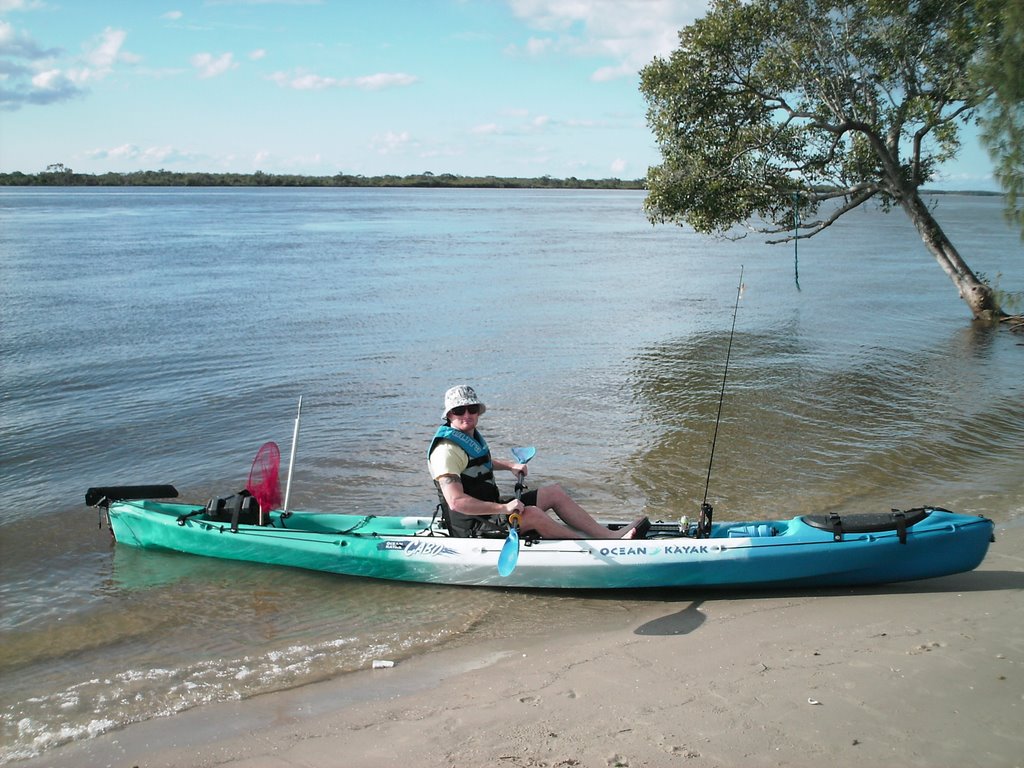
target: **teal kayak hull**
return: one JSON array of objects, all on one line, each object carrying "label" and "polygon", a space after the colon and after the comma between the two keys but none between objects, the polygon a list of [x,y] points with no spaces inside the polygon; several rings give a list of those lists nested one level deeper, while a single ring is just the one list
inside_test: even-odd
[{"label": "teal kayak hull", "polygon": [[924,507],[878,525],[878,519],[892,515],[852,515],[840,518],[800,516],[785,520],[714,524],[708,538],[694,538],[676,524],[655,524],[643,540],[523,540],[514,570],[505,577],[497,572],[504,538],[450,538],[426,516],[383,516],[271,511],[267,525],[246,525],[206,519],[195,505],[147,500],[104,502],[110,529],[120,545],[379,579],[455,585],[559,589],[598,589],[740,587],[756,588],[853,586],[917,580],[970,571],[981,563],[993,538],[992,520]]}]

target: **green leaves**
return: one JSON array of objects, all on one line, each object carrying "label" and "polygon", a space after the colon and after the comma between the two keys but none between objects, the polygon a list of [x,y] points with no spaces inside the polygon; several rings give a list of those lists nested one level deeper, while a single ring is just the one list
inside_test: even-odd
[{"label": "green leaves", "polygon": [[702,232],[716,232],[756,218],[767,232],[789,225],[793,192],[800,192],[803,218],[813,215],[820,201],[842,194],[861,200],[879,194],[884,202],[906,198],[930,179],[938,164],[959,151],[959,131],[982,100],[967,71],[987,33],[987,16],[978,10],[984,0],[714,0],[707,15],[680,32],[680,46],[667,60],[657,59],[641,72],[641,90],[648,102],[648,122],[661,148],[663,164],[649,170],[647,212],[652,221],[684,222]]},{"label": "green leaves", "polygon": [[1024,73],[1024,1],[1011,0],[1003,3],[995,2],[987,6],[991,18],[981,51],[972,70],[973,82],[985,100],[980,116],[981,136],[995,164],[995,175],[1006,192],[1006,217],[1024,227]]}]

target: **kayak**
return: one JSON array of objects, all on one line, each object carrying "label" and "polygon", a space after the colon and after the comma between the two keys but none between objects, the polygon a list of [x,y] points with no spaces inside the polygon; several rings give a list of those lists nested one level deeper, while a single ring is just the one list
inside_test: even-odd
[{"label": "kayak", "polygon": [[[453,585],[555,589],[624,589],[662,587],[744,587],[749,588],[854,586],[917,580],[970,571],[981,563],[995,534],[992,520],[929,506],[894,512],[795,516],[791,519],[712,523],[706,527],[685,521],[653,522],[642,539],[520,540],[517,559],[507,576],[499,574],[498,563],[506,538],[458,538],[449,536],[439,520],[427,515],[372,515],[273,510],[260,517],[252,499],[231,496],[226,503],[199,505],[166,500],[178,496],[173,486],[126,486],[88,489],[86,504],[102,508],[116,543],[128,546],[379,579]],[[606,523],[614,531],[628,523]]]}]

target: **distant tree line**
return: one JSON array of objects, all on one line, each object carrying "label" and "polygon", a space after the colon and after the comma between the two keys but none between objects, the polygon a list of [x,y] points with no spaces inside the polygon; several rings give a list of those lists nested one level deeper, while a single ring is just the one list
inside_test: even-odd
[{"label": "distant tree line", "polygon": [[257,171],[251,174],[196,172],[172,172],[164,169],[123,173],[84,174],[75,172],[61,163],[48,165],[45,171],[35,174],[26,174],[19,171],[0,174],[0,186],[103,186],[272,187],[362,187],[503,188],[600,189],[644,189],[645,180],[554,178],[547,176],[532,178],[486,176],[482,177],[462,176],[446,173],[436,175],[431,172],[402,176],[395,175],[367,176],[340,173],[330,176],[311,176],[292,174],[273,174]]},{"label": "distant tree line", "polygon": [[[402,176],[395,175],[367,176],[338,173],[332,176],[310,176],[294,174],[270,174],[260,171],[250,174],[194,172],[175,172],[164,170],[121,173],[88,174],[78,173],[60,163],[48,165],[45,171],[35,174],[28,174],[18,171],[0,174],[0,186],[77,186],[100,187],[123,186],[258,187],[359,187],[492,188],[646,190],[647,179],[622,180],[617,178],[595,179],[532,177],[461,176],[445,173],[436,175],[431,172]],[[963,190],[957,191],[928,190],[929,194],[1001,195],[997,192]],[[833,187],[821,186],[818,191],[831,191]]]}]

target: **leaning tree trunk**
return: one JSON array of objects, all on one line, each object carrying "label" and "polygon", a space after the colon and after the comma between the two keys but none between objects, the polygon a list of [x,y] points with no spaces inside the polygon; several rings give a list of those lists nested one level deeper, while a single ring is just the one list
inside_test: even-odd
[{"label": "leaning tree trunk", "polygon": [[910,217],[926,245],[958,290],[960,296],[967,304],[971,310],[975,319],[991,321],[1005,317],[991,288],[977,277],[961,257],[956,249],[946,236],[924,202],[917,193],[913,192],[902,197],[902,206]]}]

